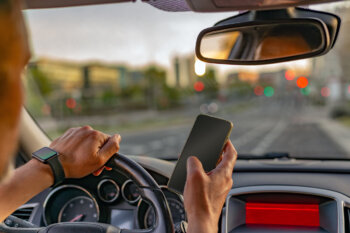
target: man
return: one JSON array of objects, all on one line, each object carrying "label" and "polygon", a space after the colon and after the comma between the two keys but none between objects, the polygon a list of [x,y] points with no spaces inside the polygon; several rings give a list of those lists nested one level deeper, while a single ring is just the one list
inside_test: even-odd
[{"label": "man", "polygon": [[[11,162],[17,146],[20,114],[23,102],[23,96],[20,77],[22,71],[30,57],[26,30],[21,12],[20,0],[0,0],[0,133],[0,221],[2,221],[22,204],[54,183],[54,175],[50,166],[33,159],[18,169],[11,171]],[[236,157],[236,152],[232,144],[228,142],[224,150],[222,160],[216,169],[206,175],[199,160],[194,157],[189,158],[187,165],[188,176],[184,193],[185,207],[189,221],[188,226],[188,233],[212,233],[218,231],[218,223],[225,197],[232,186],[232,172]],[[62,165],[66,178],[81,178],[95,171],[98,175],[109,158],[118,151],[121,138],[118,134],[110,136],[95,130],[88,126],[69,129],[65,134],[52,142],[50,148],[60,153],[59,160]]]}]

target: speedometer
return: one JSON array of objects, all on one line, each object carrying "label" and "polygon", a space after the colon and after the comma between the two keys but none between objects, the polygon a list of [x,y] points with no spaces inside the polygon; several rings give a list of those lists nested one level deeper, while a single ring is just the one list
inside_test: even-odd
[{"label": "speedometer", "polygon": [[84,196],[78,196],[68,201],[62,208],[59,213],[58,220],[58,222],[98,222],[99,214],[99,212],[94,202],[91,198]]},{"label": "speedometer", "polygon": [[99,221],[101,217],[104,218],[103,211],[100,217],[100,209],[97,202],[95,198],[89,191],[82,187],[75,185],[71,184],[58,187],[51,191],[45,200],[43,205],[44,219],[43,219],[46,226],[56,223],[61,222],[95,222]]}]

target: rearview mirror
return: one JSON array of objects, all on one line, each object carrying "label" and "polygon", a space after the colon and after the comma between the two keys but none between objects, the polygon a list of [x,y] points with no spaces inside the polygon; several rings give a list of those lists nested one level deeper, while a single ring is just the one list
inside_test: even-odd
[{"label": "rearview mirror", "polygon": [[[288,61],[307,58],[317,56],[328,52],[334,44],[335,39],[340,22],[332,22],[331,27],[320,19],[314,17],[315,13],[313,10],[313,18],[293,18],[287,17],[275,19],[262,20],[261,17],[266,15],[271,19],[271,11],[267,13],[260,13],[260,20],[249,20],[250,17],[246,17],[238,23],[220,23],[213,27],[203,30],[198,36],[196,48],[196,54],[199,59],[209,63],[250,65],[265,64]],[[281,10],[279,10],[277,16],[281,17]],[[285,9],[283,13],[289,13]],[[329,28],[333,29],[330,34]],[[335,29],[332,28],[334,23]],[[302,13],[305,14],[305,9]]]}]

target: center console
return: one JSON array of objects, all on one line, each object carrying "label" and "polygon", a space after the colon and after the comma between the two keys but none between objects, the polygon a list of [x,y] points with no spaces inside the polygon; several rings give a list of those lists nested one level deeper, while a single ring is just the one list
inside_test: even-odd
[{"label": "center console", "polygon": [[344,219],[345,214],[345,209],[348,203],[350,204],[350,199],[342,194],[327,190],[313,188],[293,186],[251,186],[234,189],[228,195],[223,213],[222,228],[222,233],[251,233],[256,232],[263,233],[267,232],[292,233],[304,233],[308,232],[323,233],[346,233],[344,226],[348,223]]}]

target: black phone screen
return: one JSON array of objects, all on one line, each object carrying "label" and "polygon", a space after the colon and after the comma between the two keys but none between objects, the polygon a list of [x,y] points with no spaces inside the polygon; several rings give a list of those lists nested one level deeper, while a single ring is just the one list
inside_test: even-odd
[{"label": "black phone screen", "polygon": [[186,168],[187,159],[191,156],[196,156],[202,163],[204,170],[208,172],[214,169],[221,155],[224,146],[228,138],[232,128],[232,123],[228,121],[221,119],[205,115],[199,115],[196,120],[188,138],[168,184],[168,188],[179,193],[183,193],[187,175]]}]

